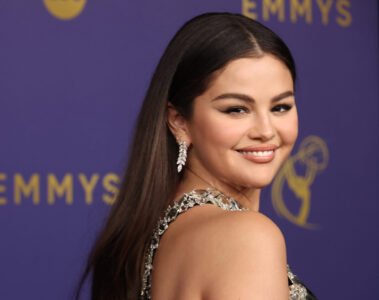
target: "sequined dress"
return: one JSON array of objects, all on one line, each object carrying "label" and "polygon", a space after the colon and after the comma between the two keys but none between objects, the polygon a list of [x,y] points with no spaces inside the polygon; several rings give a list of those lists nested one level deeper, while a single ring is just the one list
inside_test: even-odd
[{"label": "sequined dress", "polygon": [[[220,192],[214,189],[208,189],[204,190],[195,190],[186,194],[172,205],[168,206],[163,216],[159,221],[156,228],[153,232],[149,248],[145,256],[144,269],[142,280],[142,286],[140,294],[140,299],[142,300],[151,299],[151,284],[154,255],[159,245],[160,240],[162,236],[167,229],[170,223],[174,221],[178,216],[193,207],[198,205],[211,204],[216,205],[224,210],[233,211],[243,211],[247,209],[241,207],[235,199],[226,196]],[[289,291],[289,300],[317,300],[313,293],[293,274],[288,265],[287,268]]]}]

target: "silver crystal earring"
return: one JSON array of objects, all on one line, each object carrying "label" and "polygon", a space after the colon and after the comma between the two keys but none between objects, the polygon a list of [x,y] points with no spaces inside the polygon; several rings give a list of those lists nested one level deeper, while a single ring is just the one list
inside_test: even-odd
[{"label": "silver crystal earring", "polygon": [[180,173],[185,165],[187,156],[187,151],[188,147],[186,143],[183,141],[179,141],[179,152],[177,162],[177,169],[178,173]]}]

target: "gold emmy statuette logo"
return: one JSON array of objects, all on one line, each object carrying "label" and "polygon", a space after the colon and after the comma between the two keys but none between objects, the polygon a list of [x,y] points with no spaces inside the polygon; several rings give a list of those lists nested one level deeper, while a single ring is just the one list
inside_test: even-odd
[{"label": "gold emmy statuette logo", "polygon": [[86,0],[43,0],[45,6],[48,11],[55,17],[61,20],[69,20],[77,17],[83,10],[86,4]]},{"label": "gold emmy statuette logo", "polygon": [[[272,199],[274,207],[277,213],[298,226],[306,228],[317,228],[317,225],[308,223],[308,219],[310,211],[311,201],[311,186],[317,174],[322,171],[327,167],[329,159],[329,152],[326,143],[320,137],[314,136],[309,136],[303,140],[297,153],[288,158],[274,180],[272,187]],[[283,197],[283,189],[285,182],[300,203],[298,212],[296,213],[289,210]]]}]

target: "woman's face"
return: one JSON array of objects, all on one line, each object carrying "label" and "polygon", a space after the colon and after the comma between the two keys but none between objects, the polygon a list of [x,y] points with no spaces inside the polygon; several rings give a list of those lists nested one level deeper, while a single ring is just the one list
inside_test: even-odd
[{"label": "woman's face", "polygon": [[188,162],[191,169],[204,179],[216,186],[225,184],[240,188],[262,188],[270,183],[282,164],[289,155],[298,136],[298,120],[293,88],[293,82],[290,72],[284,64],[273,56],[267,54],[259,58],[243,58],[232,61],[217,74],[207,90],[194,100],[193,114],[190,120],[186,121],[186,125],[191,146],[188,158]]}]

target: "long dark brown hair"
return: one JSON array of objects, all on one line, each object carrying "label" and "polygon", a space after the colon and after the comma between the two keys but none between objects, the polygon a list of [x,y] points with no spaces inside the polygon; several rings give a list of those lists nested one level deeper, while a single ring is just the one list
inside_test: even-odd
[{"label": "long dark brown hair", "polygon": [[176,159],[178,148],[175,139],[169,130],[166,121],[168,100],[186,118],[191,118],[193,100],[205,91],[212,79],[212,75],[234,59],[245,57],[259,57],[266,53],[274,55],[287,66],[295,83],[296,73],[293,58],[287,46],[275,33],[260,23],[238,14],[224,13],[207,13],[193,18],[183,25],[170,42],[162,56],[154,73],[143,103],[136,125],[127,167],[116,199],[105,226],[98,237],[89,256],[88,262],[76,292],[76,299],[79,299],[81,289],[87,277],[91,274],[92,284],[92,300],[138,300],[140,293],[144,255],[152,233],[162,213],[174,196],[180,177],[176,171]]}]

